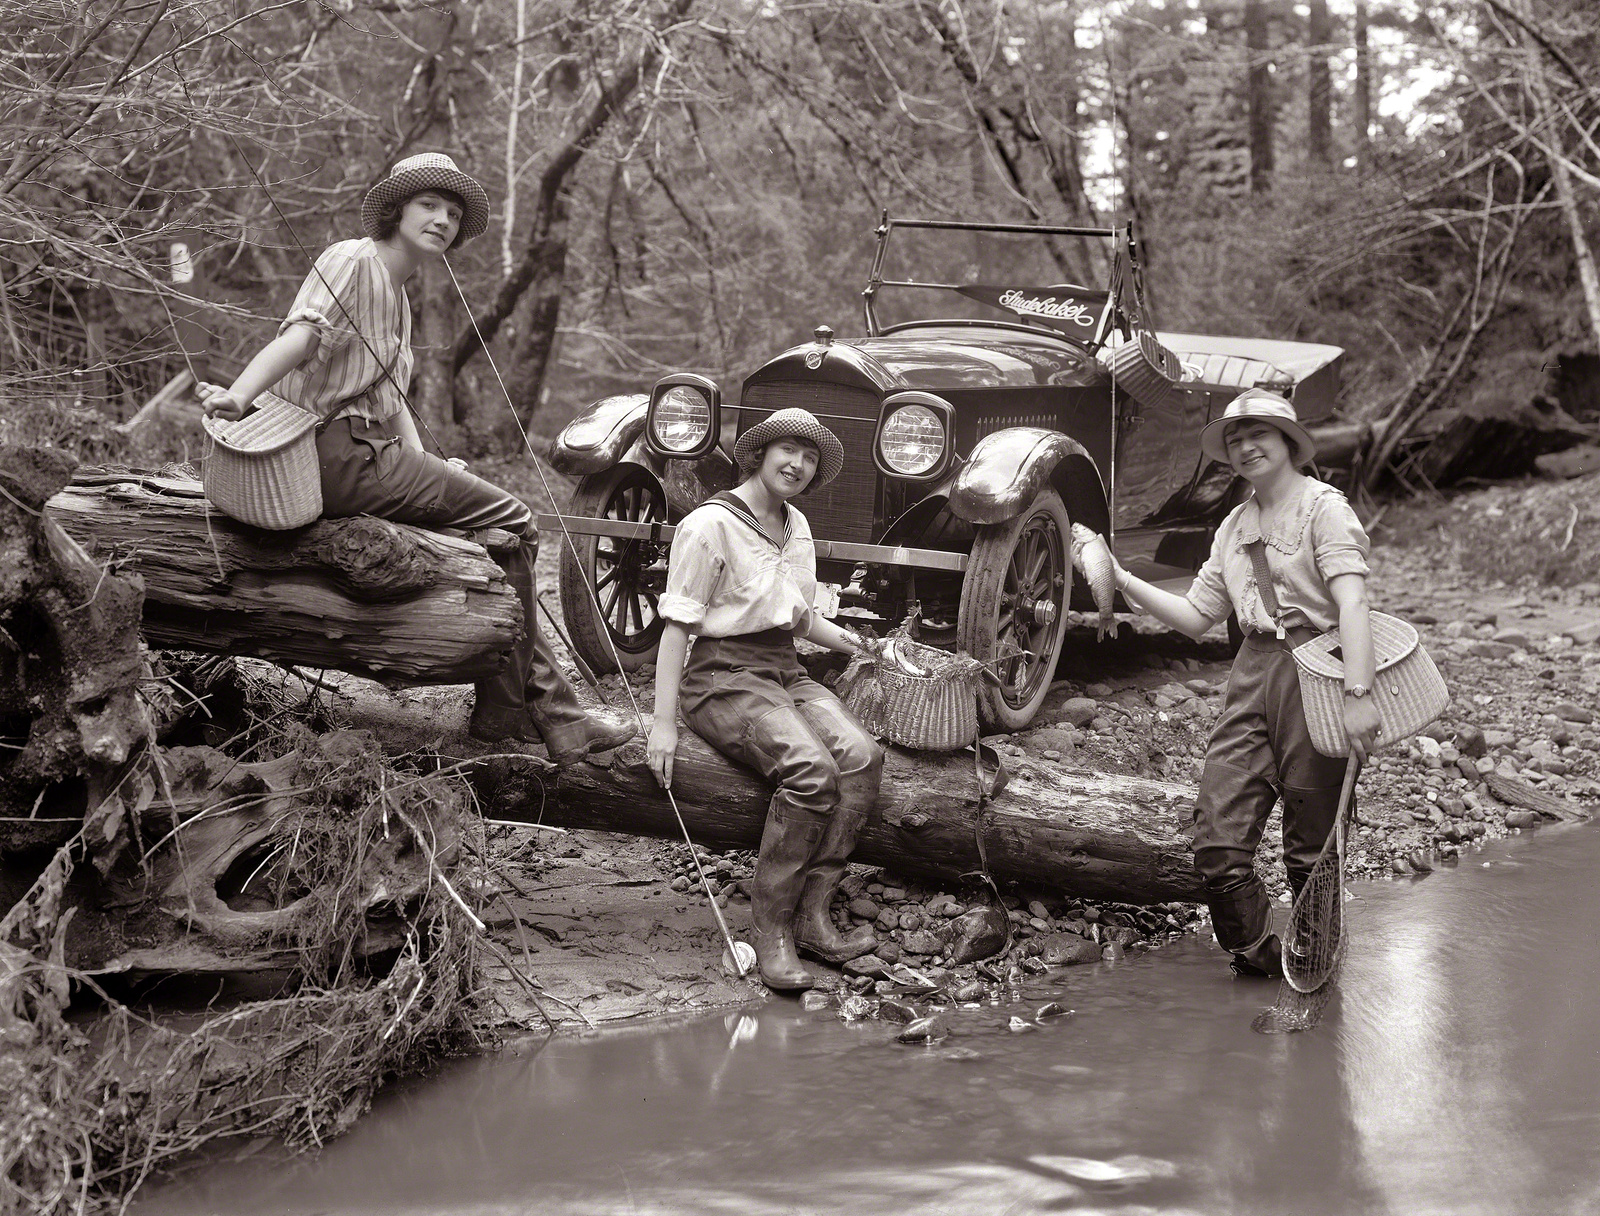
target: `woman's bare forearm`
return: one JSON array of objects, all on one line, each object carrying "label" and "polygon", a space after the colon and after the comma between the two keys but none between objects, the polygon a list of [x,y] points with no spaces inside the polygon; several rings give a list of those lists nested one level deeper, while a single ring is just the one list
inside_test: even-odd
[{"label": "woman's bare forearm", "polygon": [[1214,625],[1215,621],[1203,614],[1186,598],[1154,586],[1130,574],[1118,566],[1117,585],[1126,600],[1147,612],[1171,628],[1197,639]]},{"label": "woman's bare forearm", "polygon": [[664,625],[657,652],[655,714],[657,720],[675,721],[681,680],[688,643],[688,630],[684,625],[667,620]]}]

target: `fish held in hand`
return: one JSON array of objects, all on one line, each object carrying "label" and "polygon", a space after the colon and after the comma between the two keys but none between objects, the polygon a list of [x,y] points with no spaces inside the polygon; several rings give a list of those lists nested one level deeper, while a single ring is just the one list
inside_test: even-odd
[{"label": "fish held in hand", "polygon": [[1071,524],[1071,555],[1073,565],[1087,581],[1093,599],[1098,609],[1097,640],[1104,638],[1108,632],[1115,638],[1118,624],[1113,613],[1113,606],[1116,589],[1116,568],[1108,546],[1103,537],[1080,523]]}]

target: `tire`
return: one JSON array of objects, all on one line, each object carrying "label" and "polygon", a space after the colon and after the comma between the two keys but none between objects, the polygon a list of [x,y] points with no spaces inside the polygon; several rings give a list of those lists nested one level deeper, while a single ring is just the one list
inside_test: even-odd
[{"label": "tire", "polygon": [[1029,725],[1048,693],[1063,647],[1072,582],[1069,517],[1058,492],[1046,489],[1015,518],[1005,523],[980,527],[972,547],[961,596],[956,646],[984,662],[1025,651],[1032,654],[993,664],[1000,683],[985,678],[980,685],[978,706],[981,729],[986,733],[1020,731]]},{"label": "tire", "polygon": [[[618,658],[623,669],[633,671],[654,660],[664,624],[656,611],[664,586],[669,545],[573,533],[571,547],[564,536],[553,537],[561,546],[558,580],[562,613],[572,646],[596,674],[618,671]],[[641,522],[668,522],[667,505],[663,487],[650,470],[631,463],[581,478],[566,514]],[[595,588],[599,609],[589,590]]]}]

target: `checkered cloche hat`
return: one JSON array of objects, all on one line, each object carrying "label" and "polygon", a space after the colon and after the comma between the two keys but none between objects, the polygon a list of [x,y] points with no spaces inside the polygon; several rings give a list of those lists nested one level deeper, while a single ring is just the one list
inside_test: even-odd
[{"label": "checkered cloche hat", "polygon": [[439,153],[421,153],[400,160],[391,168],[389,176],[375,184],[366,195],[361,214],[363,229],[376,240],[379,219],[386,209],[425,190],[443,190],[457,195],[462,201],[464,209],[460,227],[460,240],[465,241],[481,235],[486,229],[490,212],[488,194],[476,180],[461,171],[450,156]]},{"label": "checkered cloche hat", "polygon": [[843,469],[844,451],[840,440],[809,411],[794,406],[778,410],[743,433],[735,443],[734,457],[742,474],[748,477],[758,466],[762,452],[767,445],[780,438],[797,437],[815,445],[820,456],[818,472],[809,489],[820,488],[835,479]]}]

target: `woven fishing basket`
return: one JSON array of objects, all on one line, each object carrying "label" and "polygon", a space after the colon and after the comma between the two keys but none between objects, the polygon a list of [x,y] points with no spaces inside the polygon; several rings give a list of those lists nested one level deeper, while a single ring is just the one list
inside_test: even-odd
[{"label": "woven fishing basket", "polygon": [[215,508],[235,519],[262,529],[285,530],[305,526],[321,516],[322,502],[315,436],[317,416],[272,393],[262,393],[256,400],[257,409],[242,419],[230,421],[207,416],[202,423],[211,440],[202,461],[202,478],[205,495]]},{"label": "woven fishing basket", "polygon": [[[1383,746],[1417,733],[1441,715],[1449,701],[1449,692],[1438,669],[1421,644],[1416,629],[1406,621],[1376,611],[1370,614],[1377,675],[1370,693],[1381,720],[1376,746]],[[1344,726],[1344,662],[1336,629],[1294,649],[1308,731],[1315,749],[1326,756],[1345,756],[1350,752]]]},{"label": "woven fishing basket", "polygon": [[972,744],[977,739],[977,692],[984,665],[964,653],[952,653],[903,638],[894,638],[894,652],[927,675],[914,674],[892,658],[881,656],[856,661],[862,665],[850,685],[844,702],[870,733],[905,747],[919,750],[952,751]]},{"label": "woven fishing basket", "polygon": [[1163,346],[1147,331],[1137,330],[1132,341],[1125,342],[1111,354],[1110,365],[1116,385],[1153,411],[1175,407],[1176,385],[1183,375],[1182,363],[1176,354]]}]

